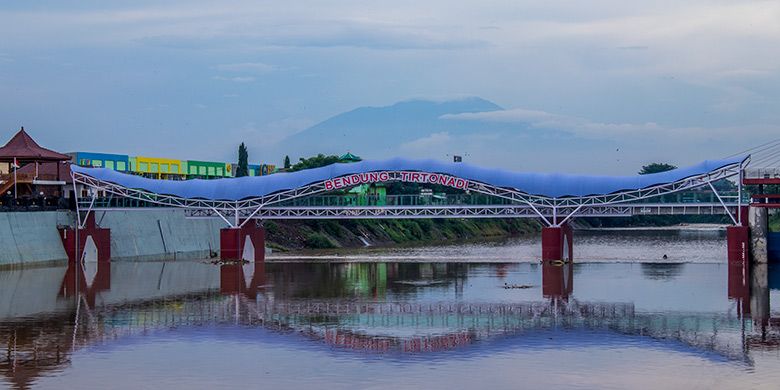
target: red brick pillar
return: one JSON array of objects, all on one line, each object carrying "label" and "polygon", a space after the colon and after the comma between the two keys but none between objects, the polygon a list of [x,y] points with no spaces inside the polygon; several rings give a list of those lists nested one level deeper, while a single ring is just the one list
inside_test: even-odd
[{"label": "red brick pillar", "polygon": [[573,261],[573,231],[569,224],[564,224],[558,227],[544,227],[542,230],[542,261]]},{"label": "red brick pillar", "polygon": [[255,224],[254,221],[250,221],[240,228],[225,228],[220,230],[220,258],[223,260],[240,260],[244,259],[247,240],[251,240],[252,245],[254,248],[254,254],[253,258],[248,260],[264,262],[265,248],[265,231],[263,227]]},{"label": "red brick pillar", "polygon": [[110,236],[110,229],[98,227],[95,222],[94,213],[89,213],[86,220],[83,228],[79,229],[78,234],[78,253],[76,253],[77,246],[76,243],[76,229],[71,227],[58,228],[63,246],[68,257],[69,263],[75,263],[77,259],[83,259],[86,244],[90,236],[97,249],[98,262],[109,262],[111,257]]},{"label": "red brick pillar", "polygon": [[750,249],[749,228],[746,224],[742,226],[731,226],[727,227],[727,237],[728,259],[729,263],[736,262],[744,262],[749,263],[750,257]]}]

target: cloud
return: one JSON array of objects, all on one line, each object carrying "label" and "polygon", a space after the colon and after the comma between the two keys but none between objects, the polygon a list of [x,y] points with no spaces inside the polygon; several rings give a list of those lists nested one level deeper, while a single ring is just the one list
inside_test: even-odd
[{"label": "cloud", "polygon": [[271,72],[278,69],[275,66],[260,62],[248,62],[244,63],[221,64],[214,67],[220,71],[239,72],[266,73]]},{"label": "cloud", "polygon": [[[612,138],[618,136],[633,136],[651,134],[656,135],[660,133],[683,130],[679,129],[666,128],[654,122],[640,123],[610,123],[598,122],[572,116],[560,115],[538,110],[532,110],[520,108],[506,110],[472,113],[450,114],[443,115],[441,119],[455,120],[493,122],[522,124],[538,129],[558,130],[589,138]],[[689,128],[685,131],[696,131],[700,129]]]},{"label": "cloud", "polygon": [[428,136],[404,143],[399,146],[399,150],[414,153],[421,152],[427,152],[433,149],[440,149],[448,144],[452,141],[452,138],[448,132],[440,132],[431,134]]},{"label": "cloud", "polygon": [[[478,95],[517,109],[444,117],[451,121],[480,121],[486,132],[499,128],[549,137],[533,140],[535,149],[558,149],[561,133],[570,141],[599,140],[581,148],[585,154],[596,149],[591,145],[634,141],[637,153],[647,155],[653,150],[701,149],[701,155],[755,142],[769,132],[760,127],[780,121],[777,103],[780,96],[780,2],[744,0],[740,1],[627,2],[623,0],[565,1],[495,0],[454,6],[448,0],[376,2],[365,4],[352,0],[325,3],[231,0],[218,4],[203,0],[174,0],[161,5],[144,2],[92,2],[76,8],[51,0],[44,8],[23,3],[0,10],[0,35],[14,37],[2,43],[0,86],[11,92],[0,98],[0,121],[35,120],[50,128],[48,136],[56,139],[58,132],[94,131],[116,121],[148,138],[161,128],[189,128],[195,139],[209,135],[217,123],[238,131],[249,121],[257,139],[275,139],[296,131],[295,118],[324,118],[355,107],[393,102],[415,95]],[[452,128],[440,128],[402,146],[425,156],[425,148],[443,144],[442,151],[459,148],[503,158],[505,163],[528,161],[507,138],[482,142],[478,152],[473,138],[463,138],[456,122]],[[159,109],[142,117],[133,114],[137,109],[162,101],[193,110]],[[100,107],[103,115],[72,118],[75,103]],[[178,147],[210,154],[213,146],[192,141]],[[106,139],[106,148],[123,148],[116,140]],[[195,101],[209,105],[208,111],[191,106]],[[66,73],[56,64],[73,63]],[[701,139],[708,139],[707,150],[698,146]],[[240,88],[252,86],[262,81],[264,88]],[[46,115],[40,115],[40,107],[49,107]],[[491,128],[488,123],[511,124]],[[673,149],[668,147],[673,141],[682,145]]]},{"label": "cloud", "polygon": [[257,79],[256,78],[251,76],[238,76],[232,77],[218,76],[214,76],[216,77],[212,77],[216,80],[225,81],[229,81],[239,83],[246,83],[253,82]]}]

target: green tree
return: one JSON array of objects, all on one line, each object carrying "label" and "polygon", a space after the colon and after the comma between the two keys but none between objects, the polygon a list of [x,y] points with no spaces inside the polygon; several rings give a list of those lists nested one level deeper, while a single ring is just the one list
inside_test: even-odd
[{"label": "green tree", "polygon": [[285,170],[289,170],[291,168],[291,164],[290,159],[288,154],[284,159],[284,168]]},{"label": "green tree", "polygon": [[652,163],[644,166],[642,168],[637,174],[643,175],[663,172],[675,169],[677,169],[677,166],[665,163]]},{"label": "green tree", "polygon": [[238,165],[235,172],[235,177],[241,177],[248,176],[249,172],[248,171],[248,152],[246,147],[244,143],[242,142],[239,147],[238,152]]},{"label": "green tree", "polygon": [[300,170],[316,168],[326,166],[340,161],[339,157],[335,155],[329,155],[319,154],[313,157],[307,158],[300,158],[300,161],[292,166],[288,171],[300,171]]}]

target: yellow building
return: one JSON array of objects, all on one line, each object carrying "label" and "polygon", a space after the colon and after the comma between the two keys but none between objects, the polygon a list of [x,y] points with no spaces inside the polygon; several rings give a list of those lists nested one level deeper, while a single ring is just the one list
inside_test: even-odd
[{"label": "yellow building", "polygon": [[185,175],[186,173],[182,168],[182,161],[177,159],[156,158],[151,157],[138,156],[134,158],[134,164],[131,163],[131,170],[134,172],[143,174],[147,176],[159,178],[165,178],[171,175]]}]

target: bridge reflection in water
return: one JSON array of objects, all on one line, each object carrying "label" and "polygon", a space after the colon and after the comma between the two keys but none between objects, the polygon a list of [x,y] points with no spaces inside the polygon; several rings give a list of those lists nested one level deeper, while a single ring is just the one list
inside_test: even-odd
[{"label": "bridge reflection in water", "polygon": [[[457,348],[492,348],[509,339],[521,340],[549,332],[598,332],[653,339],[670,348],[752,365],[751,349],[778,349],[778,318],[772,318],[769,306],[769,271],[766,265],[747,270],[744,264],[728,264],[728,296],[732,304],[724,310],[676,310],[658,311],[639,309],[629,300],[622,302],[620,292],[615,292],[615,301],[582,301],[575,296],[574,280],[583,264],[579,264],[348,263],[336,264],[289,263],[213,264],[181,263],[100,263],[95,270],[76,267],[0,272],[3,299],[0,309],[0,336],[7,348],[0,361],[0,372],[18,388],[28,388],[38,376],[70,366],[73,352],[92,345],[116,343],[126,337],[206,325],[254,327],[317,340],[339,351],[371,351],[394,354],[439,352]],[[639,266],[645,279],[674,278],[685,264],[652,264]],[[528,281],[530,285],[501,285],[508,275]],[[112,273],[126,278],[111,280]]]}]

